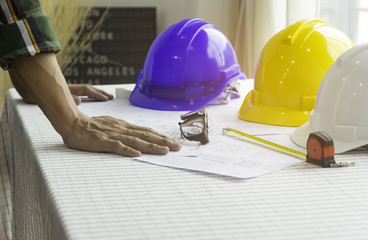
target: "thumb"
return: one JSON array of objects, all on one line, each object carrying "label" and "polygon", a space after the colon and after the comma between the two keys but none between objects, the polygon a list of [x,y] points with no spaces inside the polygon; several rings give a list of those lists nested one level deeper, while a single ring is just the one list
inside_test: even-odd
[{"label": "thumb", "polygon": [[77,106],[78,105],[82,102],[81,101],[80,97],[76,96],[78,95],[72,95],[73,98]]}]

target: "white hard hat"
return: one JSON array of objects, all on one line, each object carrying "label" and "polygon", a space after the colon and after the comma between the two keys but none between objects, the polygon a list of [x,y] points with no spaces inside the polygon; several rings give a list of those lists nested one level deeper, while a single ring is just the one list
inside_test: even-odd
[{"label": "white hard hat", "polygon": [[361,44],[350,49],[341,55],[329,69],[325,75],[319,88],[314,109],[310,115],[309,121],[300,127],[296,129],[292,136],[292,140],[300,146],[305,147],[309,134],[316,131],[323,131],[330,135],[334,141],[335,153],[342,153],[368,144],[368,44]]}]

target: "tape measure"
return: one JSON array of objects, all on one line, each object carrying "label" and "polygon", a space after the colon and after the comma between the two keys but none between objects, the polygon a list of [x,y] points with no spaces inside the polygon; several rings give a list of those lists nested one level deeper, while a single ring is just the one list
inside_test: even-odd
[{"label": "tape measure", "polygon": [[334,147],[332,138],[326,133],[322,132],[315,132],[310,134],[307,143],[307,154],[263,139],[231,128],[223,128],[223,135],[226,131],[231,132],[272,147],[302,158],[307,162],[327,168],[336,167],[344,167],[353,166],[356,164],[352,162],[342,162],[336,163],[334,157]]}]

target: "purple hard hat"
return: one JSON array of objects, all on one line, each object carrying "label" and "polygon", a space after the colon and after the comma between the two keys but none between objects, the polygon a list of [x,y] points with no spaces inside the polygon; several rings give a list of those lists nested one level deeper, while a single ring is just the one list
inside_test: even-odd
[{"label": "purple hard hat", "polygon": [[153,42],[148,52],[143,68],[140,72],[137,79],[136,85],[129,99],[131,103],[137,106],[150,109],[161,110],[180,110],[182,111],[193,110],[203,107],[204,105],[218,96],[230,82],[239,79],[246,79],[245,74],[241,72],[234,50],[230,42],[224,34],[215,26],[206,22],[201,19],[186,19],[178,23],[172,25],[160,34]]}]

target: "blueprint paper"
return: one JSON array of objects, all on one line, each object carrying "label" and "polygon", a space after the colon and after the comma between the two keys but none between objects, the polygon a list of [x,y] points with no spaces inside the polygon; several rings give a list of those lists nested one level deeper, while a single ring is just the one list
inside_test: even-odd
[{"label": "blueprint paper", "polygon": [[229,134],[222,135],[222,128],[229,127],[255,135],[301,151],[305,151],[291,142],[290,135],[295,128],[265,125],[247,122],[239,119],[237,115],[239,109],[242,103],[243,98],[232,100],[226,105],[211,105],[205,107],[209,117],[209,136],[210,142],[205,145],[185,140],[180,137],[180,132],[178,122],[181,122],[180,115],[187,112],[175,111],[160,111],[141,108],[131,105],[127,99],[126,91],[122,98],[106,102],[90,102],[82,103],[79,107],[82,112],[89,116],[97,116],[108,115],[125,120],[131,123],[152,128],[179,141],[182,145],[182,149],[177,152],[170,152],[164,156],[145,154],[136,159],[142,161],[158,165],[196,171],[200,171],[240,178],[251,178],[282,169],[298,163],[302,162],[299,158],[277,151],[271,149],[266,146],[255,143],[246,139]]}]

